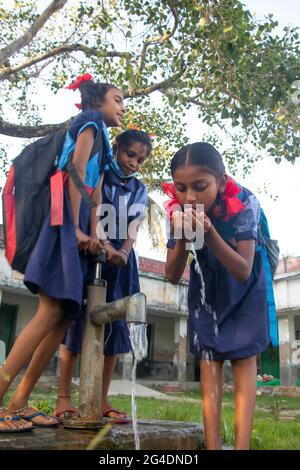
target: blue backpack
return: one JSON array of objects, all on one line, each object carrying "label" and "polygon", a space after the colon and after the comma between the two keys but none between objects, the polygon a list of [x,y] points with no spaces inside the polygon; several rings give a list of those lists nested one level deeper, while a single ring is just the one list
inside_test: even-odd
[{"label": "blue backpack", "polygon": [[263,210],[261,208],[260,213],[260,218],[258,226],[258,232],[259,240],[261,244],[266,251],[267,256],[271,270],[272,278],[273,280],[279,263],[280,255],[280,249],[277,240],[271,239],[267,219]]},{"label": "blue backpack", "polygon": [[267,219],[262,209],[260,209],[260,218],[258,226],[258,242],[261,249],[263,264],[266,276],[267,286],[267,297],[268,311],[270,335],[271,342],[274,347],[278,346],[279,342],[277,318],[275,300],[272,279],[273,281],[279,262],[279,248],[277,240],[271,240]]}]

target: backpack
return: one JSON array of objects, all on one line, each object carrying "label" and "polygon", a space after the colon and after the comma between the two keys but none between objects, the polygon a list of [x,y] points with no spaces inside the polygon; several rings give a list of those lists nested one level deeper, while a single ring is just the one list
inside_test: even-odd
[{"label": "backpack", "polygon": [[[50,185],[50,178],[55,171],[57,162],[65,141],[67,129],[65,129],[39,139],[25,147],[22,151],[13,161],[2,194],[5,255],[10,266],[19,272],[24,273],[31,253],[34,247],[45,219],[50,209],[51,194]],[[73,164],[70,160],[63,170],[68,172],[81,194],[84,202],[90,207],[94,207],[95,205],[85,188]],[[99,150],[102,154],[103,144],[102,132],[99,132],[92,148],[90,158]],[[105,158],[102,157],[100,173],[104,170]]]},{"label": "backpack", "polygon": [[268,224],[267,219],[263,210],[261,208],[260,213],[260,218],[258,226],[258,231],[259,239],[262,245],[265,249],[270,266],[271,270],[272,278],[273,280],[279,263],[280,255],[280,249],[277,240],[271,239]]}]

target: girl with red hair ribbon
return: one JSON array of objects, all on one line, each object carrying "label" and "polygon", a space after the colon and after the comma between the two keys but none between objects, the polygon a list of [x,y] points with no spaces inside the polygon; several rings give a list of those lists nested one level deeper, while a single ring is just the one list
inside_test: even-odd
[{"label": "girl with red hair ribbon", "polygon": [[[83,289],[87,272],[87,253],[98,254],[101,247],[96,232],[97,223],[96,210],[101,201],[101,193],[104,168],[106,163],[112,161],[112,153],[106,127],[120,127],[122,118],[125,111],[122,92],[115,85],[93,82],[91,74],[85,73],[77,78],[68,88],[72,90],[79,89],[81,96],[80,113],[73,119],[67,130],[63,147],[59,155],[56,170],[51,179],[51,208],[46,216],[37,241],[27,265],[24,278],[25,285],[33,293],[39,295],[39,306],[35,315],[18,336],[13,347],[0,371],[0,404],[9,386],[24,365],[31,361],[15,393],[8,404],[8,409],[0,410],[0,432],[17,432],[31,429],[32,425],[39,426],[55,426],[59,420],[33,409],[28,404],[29,397],[35,384],[59,345],[71,321],[79,317],[81,313],[83,298]],[[94,208],[86,205],[74,181],[63,170],[71,160],[81,181],[90,194]],[[102,134],[103,147],[93,148],[99,133]],[[104,247],[111,257],[114,248],[108,245]],[[7,419],[10,415],[12,422],[8,425]]]},{"label": "girl with red hair ribbon", "polygon": [[[222,393],[222,367],[225,360],[230,360],[235,382],[236,398],[236,424],[235,449],[249,449],[256,396],[256,356],[267,349],[271,339],[275,347],[278,343],[278,337],[269,329],[275,304],[270,272],[264,245],[258,230],[262,215],[259,202],[251,192],[237,183],[227,175],[219,152],[208,143],[198,142],[184,147],[176,153],[171,162],[172,183],[163,183],[163,190],[171,199],[164,204],[173,229],[167,245],[166,277],[173,283],[178,283],[184,271],[190,250],[190,241],[186,235],[178,230],[187,225],[200,226],[204,235],[204,246],[192,250],[194,258],[191,264],[188,296],[190,349],[200,365],[203,416],[207,449],[221,449],[220,425]],[[199,203],[203,205],[202,212],[197,212]]]}]

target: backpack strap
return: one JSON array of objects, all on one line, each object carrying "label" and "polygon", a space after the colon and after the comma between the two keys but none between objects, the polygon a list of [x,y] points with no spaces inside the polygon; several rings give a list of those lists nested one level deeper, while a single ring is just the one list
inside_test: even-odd
[{"label": "backpack strap", "polygon": [[86,189],[84,184],[79,176],[75,166],[74,165],[71,161],[69,161],[65,168],[68,173],[72,179],[77,188],[81,195],[83,200],[85,203],[89,208],[93,208],[97,205],[93,200]]},{"label": "backpack strap", "polygon": [[[90,209],[96,207],[97,205],[93,200],[86,189],[84,184],[81,179],[74,165],[70,159],[65,168],[68,173],[72,179],[77,188],[81,195],[84,202]],[[91,151],[89,159],[98,151],[101,154],[103,154],[103,147],[104,149],[102,129],[98,134]],[[100,168],[100,174],[105,164],[105,157],[102,155],[101,163]]]}]

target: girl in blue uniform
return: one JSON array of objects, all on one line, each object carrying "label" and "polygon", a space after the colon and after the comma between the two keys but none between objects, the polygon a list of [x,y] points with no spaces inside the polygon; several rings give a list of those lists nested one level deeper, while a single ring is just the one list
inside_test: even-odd
[{"label": "girl in blue uniform", "polygon": [[[171,162],[171,171],[174,184],[164,184],[165,192],[171,196],[171,205],[177,202],[182,209],[173,212],[171,226],[177,230],[185,223],[192,230],[200,223],[204,233],[204,246],[194,252],[194,258],[191,264],[188,297],[190,350],[200,362],[203,415],[207,449],[221,449],[220,419],[222,388],[222,366],[225,359],[231,361],[235,382],[236,422],[235,449],[249,449],[256,396],[256,355],[264,351],[270,342],[268,311],[268,305],[274,302],[272,287],[267,288],[265,265],[270,274],[270,265],[265,263],[265,256],[258,235],[258,227],[260,216],[260,205],[255,196],[248,190],[239,185],[227,175],[220,155],[214,147],[203,142],[185,146],[175,154]],[[166,276],[172,283],[178,283],[185,268],[189,253],[186,239],[172,236],[168,242],[168,249],[166,265]],[[202,271],[205,288],[203,292],[199,268],[195,260],[195,255]],[[196,210],[196,204],[204,204],[204,211],[199,214]],[[190,204],[189,208],[184,209],[184,204]]]},{"label": "girl in blue uniform", "polygon": [[[56,350],[72,320],[79,317],[81,313],[83,290],[87,269],[87,260],[86,253],[97,254],[101,248],[99,240],[96,235],[96,208],[90,209],[81,199],[81,194],[71,178],[62,170],[71,158],[79,176],[96,204],[100,203],[103,174],[103,158],[112,159],[112,154],[108,139],[106,126],[120,126],[122,117],[125,112],[122,92],[113,85],[93,82],[89,74],[83,74],[68,88],[80,90],[82,113],[73,119],[67,132],[63,148],[58,160],[57,169],[51,180],[51,209],[44,223],[38,239],[27,265],[24,282],[31,292],[39,294],[39,307],[36,314],[19,335],[5,363],[0,371],[0,404],[10,384],[22,367],[31,359],[30,364],[17,390],[4,413],[16,417],[12,431],[18,431],[24,426],[17,421],[21,418],[40,426],[49,426],[57,424],[58,420],[37,412],[27,405],[30,394],[41,373]],[[96,151],[94,155],[90,155],[97,137],[102,132],[103,148]],[[7,431],[10,427],[3,419],[0,411],[0,431]]]},{"label": "girl in blue uniform", "polygon": [[[136,176],[141,166],[149,155],[152,148],[149,136],[144,132],[136,130],[128,130],[117,136],[113,151],[118,168],[124,173],[122,178],[112,165],[105,170],[102,192],[102,206],[104,211],[106,207],[114,206],[116,216],[111,227],[103,226],[105,233],[110,229],[114,232],[116,228],[116,235],[108,233],[107,239],[103,242],[107,253],[107,260],[102,269],[102,278],[107,281],[107,294],[106,301],[111,302],[126,296],[132,295],[140,291],[137,263],[133,247],[134,241],[127,232],[129,224],[139,223],[147,206],[147,194],[146,187]],[[116,355],[129,352],[131,348],[128,329],[125,320],[118,320],[105,325],[104,366],[102,396],[103,416],[125,422],[127,417],[126,413],[113,408],[108,401],[108,392],[116,362]],[[83,326],[83,317],[79,321],[73,322],[68,331],[61,350],[61,377],[56,412],[56,417],[66,417],[77,412],[71,403],[71,379],[78,354],[81,350]],[[122,233],[121,224],[124,228]]]}]

